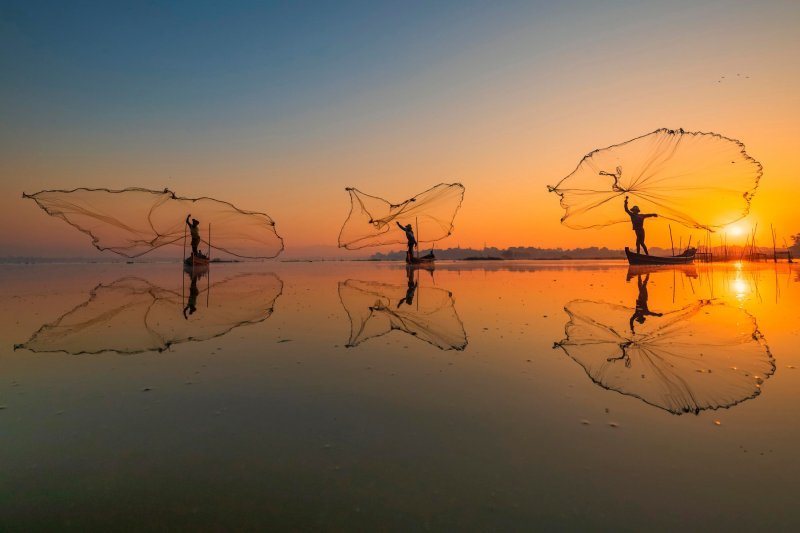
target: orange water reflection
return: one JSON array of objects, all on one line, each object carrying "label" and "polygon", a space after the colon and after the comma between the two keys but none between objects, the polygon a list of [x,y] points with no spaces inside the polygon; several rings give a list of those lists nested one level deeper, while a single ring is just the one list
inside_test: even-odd
[{"label": "orange water reflection", "polygon": [[[698,265],[693,269],[636,271],[619,262],[439,263],[433,273],[415,273],[413,298],[404,265],[393,263],[325,262],[216,265],[197,285],[196,312],[184,320],[180,265],[45,265],[0,267],[0,360],[0,415],[7,435],[1,464],[12,504],[0,504],[5,516],[34,502],[67,516],[77,510],[94,510],[100,497],[114,516],[124,514],[133,484],[151,508],[207,506],[216,512],[255,517],[265,500],[276,510],[343,509],[342,524],[356,516],[350,501],[369,511],[374,529],[399,511],[434,517],[449,509],[473,523],[490,524],[500,514],[536,525],[543,515],[604,517],[610,510],[630,528],[646,529],[655,513],[668,517],[677,507],[697,516],[709,516],[705,494],[723,494],[735,483],[741,497],[708,520],[735,515],[746,500],[747,512],[766,522],[774,509],[792,509],[796,441],[800,440],[798,352],[800,305],[797,265]],[[111,353],[76,356],[11,349],[37,331],[82,306],[97,310],[90,296],[97,287],[122,287],[121,279],[137,279],[169,293],[155,304],[147,290],[138,309],[152,309],[147,323],[154,332],[178,330],[199,341],[172,343],[168,351],[121,356]],[[463,350],[443,350],[412,328],[349,344],[352,323],[338,289],[350,279],[381,289],[369,299],[381,330],[398,323],[389,309],[416,323],[430,295],[438,295],[458,316],[457,340],[467,342]],[[575,327],[590,341],[603,334],[608,342],[552,350],[553,342],[566,339],[567,308],[584,324]],[[252,312],[267,319],[209,337],[223,321]],[[228,298],[214,287],[228,279],[244,282]],[[272,271],[283,281],[279,298],[268,289]],[[212,288],[206,305],[203,284]],[[748,291],[736,290],[738,278]]]}]

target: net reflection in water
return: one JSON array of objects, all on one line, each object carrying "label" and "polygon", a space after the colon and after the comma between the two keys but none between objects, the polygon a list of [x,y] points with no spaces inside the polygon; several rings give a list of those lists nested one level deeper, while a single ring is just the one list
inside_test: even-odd
[{"label": "net reflection in water", "polygon": [[283,283],[275,274],[240,274],[206,286],[195,275],[187,282],[186,299],[182,289],[166,289],[139,277],[123,277],[109,284],[100,284],[91,291],[88,300],[72,309],[53,322],[42,326],[28,341],[15,347],[37,352],[65,352],[71,354],[91,354],[109,351],[126,354],[166,350],[172,345],[188,341],[202,341],[221,336],[238,327],[263,321],[271,316],[275,302],[282,292]]},{"label": "net reflection in water", "polygon": [[347,346],[356,346],[372,338],[384,335],[394,330],[399,330],[444,350],[463,350],[467,345],[467,335],[455,309],[455,303],[451,292],[437,287],[417,287],[415,283],[411,283],[407,286],[356,280],[348,280],[339,284],[339,297],[350,319],[350,335]]},{"label": "net reflection in water", "polygon": [[575,300],[564,306],[569,318],[565,328],[566,338],[555,345],[581,365],[592,380],[604,388],[639,398],[647,403],[676,414],[731,406],[759,395],[761,384],[776,370],[774,360],[754,318],[742,309],[709,300],[704,300],[647,320],[636,326],[636,333],[632,332],[631,321],[638,311],[630,307],[602,302]]}]

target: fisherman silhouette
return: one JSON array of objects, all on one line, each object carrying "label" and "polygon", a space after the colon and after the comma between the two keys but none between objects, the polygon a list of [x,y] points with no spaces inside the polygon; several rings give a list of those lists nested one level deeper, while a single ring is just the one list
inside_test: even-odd
[{"label": "fisherman silhouette", "polygon": [[189,221],[191,214],[188,214],[186,218],[186,223],[189,229],[191,235],[191,239],[192,255],[200,257],[201,255],[198,250],[198,246],[200,242],[199,225],[199,221],[193,218],[191,224]]},{"label": "fisherman silhouette", "polygon": [[194,271],[190,274],[191,280],[187,305],[184,307],[183,312],[184,318],[188,320],[188,315],[192,315],[197,310],[196,307],[197,298],[200,292],[197,286],[197,280],[201,277],[200,273]]},{"label": "fisherman silhouette", "polygon": [[663,316],[663,313],[651,312],[648,306],[648,295],[647,284],[649,281],[649,274],[646,274],[643,281],[641,274],[637,274],[637,282],[639,294],[636,301],[635,310],[629,321],[631,332],[635,334],[634,326],[634,322],[638,322],[640,324],[644,324],[647,316],[654,316],[658,317]]},{"label": "fisherman silhouette", "polygon": [[629,209],[628,207],[629,197],[625,196],[624,207],[626,212],[630,217],[633,229],[636,235],[636,245],[637,253],[640,253],[640,249],[644,249],[645,254],[649,256],[649,252],[645,243],[644,219],[652,217],[658,217],[656,213],[644,214],[640,214],[640,208],[636,205]]},{"label": "fisherman silhouette", "polygon": [[414,269],[411,265],[407,265],[406,269],[408,281],[406,297],[401,299],[400,300],[397,305],[398,310],[404,302],[409,305],[412,305],[415,292],[417,288],[417,283],[414,279]]},{"label": "fisherman silhouette", "polygon": [[417,244],[416,238],[415,238],[412,226],[410,223],[405,226],[401,225],[398,221],[396,223],[398,227],[405,232],[408,244],[407,257],[407,264],[412,262],[414,248]]}]

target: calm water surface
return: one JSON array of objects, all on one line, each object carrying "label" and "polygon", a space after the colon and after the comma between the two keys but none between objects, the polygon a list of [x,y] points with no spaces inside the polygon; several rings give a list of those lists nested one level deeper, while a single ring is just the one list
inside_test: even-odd
[{"label": "calm water surface", "polygon": [[682,270],[630,271],[623,263],[442,263],[432,272],[410,271],[394,263],[325,262],[315,263],[220,264],[194,281],[175,264],[0,265],[0,407],[0,529],[63,528],[151,528],[432,529],[499,530],[541,528],[669,529],[800,528],[795,492],[800,468],[800,271],[796,264],[704,265]]}]

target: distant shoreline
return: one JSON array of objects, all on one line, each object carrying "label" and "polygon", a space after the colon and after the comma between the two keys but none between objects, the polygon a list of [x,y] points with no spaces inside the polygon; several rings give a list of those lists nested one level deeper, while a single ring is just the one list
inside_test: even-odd
[{"label": "distant shoreline", "polygon": [[[71,264],[136,265],[181,264],[181,260],[155,260],[149,261],[80,259],[72,258],[27,258],[23,259],[13,258],[0,258],[0,265],[64,265]],[[403,259],[341,258],[289,259],[254,260],[217,261],[213,264],[246,264],[269,263],[332,263],[355,262],[362,263],[366,262],[381,263],[404,263]],[[495,257],[470,257],[461,259],[438,259],[443,262],[465,263],[486,262],[518,262],[541,261],[624,261],[625,257],[591,257],[573,258],[567,257],[517,258],[507,259]]]}]

